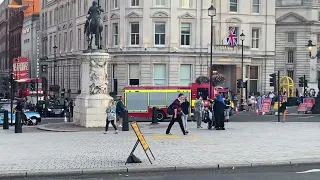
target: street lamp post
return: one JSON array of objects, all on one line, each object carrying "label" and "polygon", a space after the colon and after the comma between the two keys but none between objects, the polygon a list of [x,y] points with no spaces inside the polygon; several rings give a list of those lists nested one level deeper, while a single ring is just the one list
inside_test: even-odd
[{"label": "street lamp post", "polygon": [[309,53],[309,58],[314,59],[318,57],[320,57],[320,51],[317,51],[317,54],[314,56],[312,56],[312,50],[315,45],[313,45],[312,40],[309,40],[308,43],[308,45],[305,45],[308,47]]},{"label": "street lamp post", "polygon": [[243,97],[243,86],[244,88],[243,76],[244,60],[244,46],[245,34],[243,32],[243,30],[240,36],[242,49],[241,58],[241,83],[240,94],[240,98],[241,104],[244,102]]},{"label": "street lamp post", "polygon": [[54,67],[53,72],[54,70],[53,74],[54,72],[54,77],[52,78],[54,78],[53,82],[54,80],[53,85],[57,84],[56,83],[56,77],[55,76],[56,72],[55,74],[56,68],[55,70],[56,66],[56,51],[58,47],[57,47],[55,44],[53,48],[54,50]]},{"label": "street lamp post", "polygon": [[211,18],[211,38],[210,55],[210,77],[209,98],[212,99],[212,95],[213,77],[212,78],[213,74],[212,62],[213,58],[213,17],[216,16],[216,9],[213,5],[213,0],[211,4],[211,5],[208,9],[208,16],[212,17]]}]

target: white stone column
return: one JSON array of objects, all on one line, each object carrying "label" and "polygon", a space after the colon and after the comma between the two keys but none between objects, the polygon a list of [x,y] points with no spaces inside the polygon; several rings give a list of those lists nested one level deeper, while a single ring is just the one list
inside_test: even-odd
[{"label": "white stone column", "polygon": [[106,114],[105,112],[110,103],[112,99],[109,95],[107,90],[108,84],[108,65],[111,58],[110,58],[109,54],[104,52],[100,50],[87,50],[82,54],[78,56],[78,60],[81,61],[81,94],[76,97],[74,111],[74,116],[73,121],[77,124],[81,126],[88,127],[101,127],[105,126],[106,122]]}]

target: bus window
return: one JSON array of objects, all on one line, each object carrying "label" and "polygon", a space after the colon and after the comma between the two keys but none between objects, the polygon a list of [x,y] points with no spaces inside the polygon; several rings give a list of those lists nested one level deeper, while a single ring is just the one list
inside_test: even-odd
[{"label": "bus window", "polygon": [[203,100],[207,100],[208,99],[209,91],[208,93],[208,88],[197,88],[197,97],[201,96],[203,99]]}]

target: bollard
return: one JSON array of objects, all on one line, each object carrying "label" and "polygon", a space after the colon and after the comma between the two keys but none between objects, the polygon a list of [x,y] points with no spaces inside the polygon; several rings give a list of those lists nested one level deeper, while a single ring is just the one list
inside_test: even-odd
[{"label": "bollard", "polygon": [[8,110],[4,111],[3,127],[3,129],[9,129],[9,121],[8,116],[9,118],[8,113],[8,111],[6,111]]},{"label": "bollard", "polygon": [[151,124],[155,125],[156,124],[160,124],[158,123],[157,114],[157,108],[155,107],[153,107],[152,112],[152,123]]},{"label": "bollard", "polygon": [[122,113],[124,113],[123,118],[122,127],[122,131],[129,131],[129,124],[128,111],[126,110]]},{"label": "bollard", "polygon": [[22,133],[22,112],[18,111],[16,112],[15,123],[15,133]]}]

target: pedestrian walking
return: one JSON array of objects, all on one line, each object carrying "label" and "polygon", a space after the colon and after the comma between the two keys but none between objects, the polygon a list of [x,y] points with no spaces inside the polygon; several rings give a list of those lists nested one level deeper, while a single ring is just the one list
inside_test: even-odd
[{"label": "pedestrian walking", "polygon": [[109,126],[110,122],[111,123],[115,131],[115,134],[119,133],[118,132],[117,128],[115,124],[116,118],[116,102],[113,100],[112,100],[109,105],[109,106],[106,111],[107,115],[106,120],[105,132],[103,133],[106,134],[108,130]]},{"label": "pedestrian walking", "polygon": [[123,101],[123,97],[121,96],[120,96],[116,106],[116,113],[118,114],[116,114],[119,120],[119,125],[118,127],[122,128],[123,116],[124,116],[125,108]]},{"label": "pedestrian walking", "polygon": [[183,125],[181,117],[182,117],[182,110],[181,105],[184,98],[184,96],[181,92],[178,96],[179,97],[175,100],[174,100],[172,108],[173,110],[173,116],[167,129],[166,132],[167,135],[171,135],[170,131],[173,125],[176,121],[178,122],[183,133],[183,135],[187,135],[188,134],[185,130]]},{"label": "pedestrian walking", "polygon": [[225,103],[221,95],[219,94],[218,94],[215,99],[213,108],[214,110],[214,115],[216,123],[216,130],[225,130],[224,123],[224,112],[226,105],[225,107]]},{"label": "pedestrian walking", "polygon": [[194,106],[194,117],[197,123],[197,128],[202,128],[201,123],[202,125],[202,116],[204,108],[204,105],[203,100],[201,96],[198,96]]},{"label": "pedestrian walking", "polygon": [[190,104],[186,96],[184,99],[184,101],[181,105],[182,111],[182,120],[184,128],[187,134],[188,133],[190,132],[187,129],[187,123],[190,111]]}]

